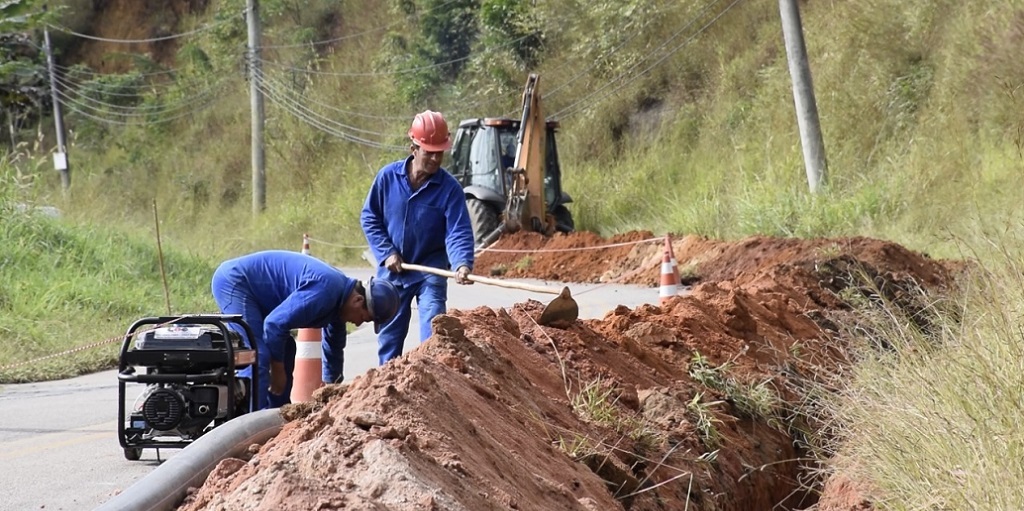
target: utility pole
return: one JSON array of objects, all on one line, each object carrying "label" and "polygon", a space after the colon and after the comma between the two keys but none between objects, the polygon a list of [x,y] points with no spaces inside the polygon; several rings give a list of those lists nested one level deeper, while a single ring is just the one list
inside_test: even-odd
[{"label": "utility pole", "polygon": [[66,196],[70,189],[70,169],[68,160],[64,126],[55,76],[55,67],[52,53],[50,36],[48,30],[44,28],[44,47],[46,55],[55,124],[57,141],[57,151],[54,155],[54,166],[61,174],[62,190]]},{"label": "utility pole", "polygon": [[799,131],[802,145],[806,173],[811,193],[818,193],[827,182],[827,167],[824,147],[802,29],[797,0],[779,0],[780,10],[784,39],[792,85]]},{"label": "utility pole", "polygon": [[265,178],[264,127],[264,102],[262,93],[258,84],[262,78],[260,71],[260,23],[258,7],[258,0],[247,0],[248,51],[251,109],[252,198],[252,209],[254,216],[259,215],[265,208],[266,199]]}]

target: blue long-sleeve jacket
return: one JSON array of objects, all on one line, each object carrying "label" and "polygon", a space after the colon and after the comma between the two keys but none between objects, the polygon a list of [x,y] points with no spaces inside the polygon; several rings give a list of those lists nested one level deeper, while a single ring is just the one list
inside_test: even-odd
[{"label": "blue long-sleeve jacket", "polygon": [[411,161],[410,157],[386,165],[378,173],[368,193],[361,215],[361,223],[371,251],[378,264],[377,276],[399,284],[409,285],[423,280],[427,275],[420,272],[403,272],[399,275],[388,270],[383,264],[390,255],[398,253],[405,262],[447,269],[456,269],[464,264],[472,270],[474,261],[474,243],[472,227],[465,201],[465,194],[457,180],[442,168],[414,192],[409,184],[407,169]]},{"label": "blue long-sleeve jacket", "polygon": [[344,275],[341,271],[318,259],[296,252],[271,250],[250,254],[223,263],[221,267],[227,271],[227,285],[237,286],[237,291],[246,290],[250,298],[255,300],[264,315],[263,340],[272,361],[283,361],[285,343],[289,341],[291,330],[301,328],[322,328],[323,364],[324,381],[336,381],[343,374],[343,352],[347,339],[345,321],[340,317],[342,304],[353,290],[357,281]]}]

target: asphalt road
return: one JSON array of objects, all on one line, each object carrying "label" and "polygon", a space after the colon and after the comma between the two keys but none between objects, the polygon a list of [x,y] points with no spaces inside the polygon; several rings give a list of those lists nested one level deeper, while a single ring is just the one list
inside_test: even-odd
[{"label": "asphalt road", "polygon": [[[154,449],[145,449],[139,461],[126,461],[117,438],[117,371],[106,371],[71,379],[33,384],[7,385],[0,389],[0,511],[52,510],[88,510],[94,508],[147,474],[160,463]],[[580,306],[580,318],[599,318],[620,304],[631,307],[658,302],[658,289],[632,286],[571,284],[570,289]],[[479,306],[504,307],[532,298],[546,303],[555,296],[479,284],[463,286],[450,282],[448,309],[471,308]],[[368,324],[349,334],[345,371],[346,379],[355,378],[377,365],[376,338]],[[145,387],[140,384],[128,384],[128,406]],[[364,279],[370,275],[370,268],[344,270],[349,276]],[[406,342],[406,352],[420,344],[412,332]],[[163,461],[175,454],[176,449],[163,449],[158,453]],[[523,281],[533,283],[561,288],[561,284],[536,281]],[[138,317],[128,318],[125,328]],[[418,320],[414,311],[413,324]]]}]

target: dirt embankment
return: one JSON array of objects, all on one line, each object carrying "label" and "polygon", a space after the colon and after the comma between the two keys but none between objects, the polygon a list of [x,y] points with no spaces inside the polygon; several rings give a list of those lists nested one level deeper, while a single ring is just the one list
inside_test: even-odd
[{"label": "dirt embankment", "polygon": [[[248,460],[226,460],[182,508],[189,511],[241,509],[310,510],[683,510],[867,509],[871,506],[846,483],[826,485],[817,479],[805,443],[816,424],[796,406],[806,384],[846,363],[835,316],[848,308],[841,295],[881,292],[896,301],[920,290],[939,291],[952,280],[947,265],[890,243],[862,238],[803,240],[754,237],[734,243],[688,236],[672,242],[676,258],[692,290],[662,306],[619,307],[598,320],[580,320],[565,330],[535,324],[544,304],[532,300],[507,309],[480,308],[454,311],[435,320],[435,337],[404,357],[358,378],[348,386],[327,386],[313,403],[286,409],[296,419]],[[648,232],[633,232],[605,240],[586,232],[548,239],[528,234],[507,237],[478,259],[477,273],[583,282],[621,282],[657,286],[664,245]],[[861,287],[858,275],[873,281],[872,291]]]}]

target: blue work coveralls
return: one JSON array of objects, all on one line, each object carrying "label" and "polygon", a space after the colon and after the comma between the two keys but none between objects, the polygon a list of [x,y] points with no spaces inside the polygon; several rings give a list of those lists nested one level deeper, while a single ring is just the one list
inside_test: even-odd
[{"label": "blue work coveralls", "polygon": [[[357,281],[346,276],[339,270],[316,258],[296,252],[271,250],[253,253],[223,262],[214,273],[212,280],[212,293],[222,313],[241,314],[243,320],[252,330],[258,350],[258,364],[260,388],[256,389],[258,408],[273,408],[289,403],[296,346],[290,330],[301,328],[322,328],[322,377],[324,382],[333,383],[342,380],[344,359],[343,354],[347,338],[345,323],[340,314],[342,305],[354,288]],[[287,384],[282,396],[269,393],[271,361],[284,361],[287,374]],[[238,372],[240,376],[251,376],[250,367]]]},{"label": "blue work coveralls", "polygon": [[378,173],[368,193],[361,215],[361,223],[371,251],[378,264],[377,276],[396,284],[401,303],[395,317],[380,329],[378,357],[381,365],[401,355],[411,319],[412,298],[416,297],[420,322],[420,342],[431,336],[431,318],[446,312],[447,278],[415,271],[391,272],[383,264],[390,255],[398,253],[404,262],[450,270],[465,265],[472,270],[474,261],[474,237],[462,187],[443,167],[414,192],[409,183],[408,170],[412,156],[385,165]]}]

